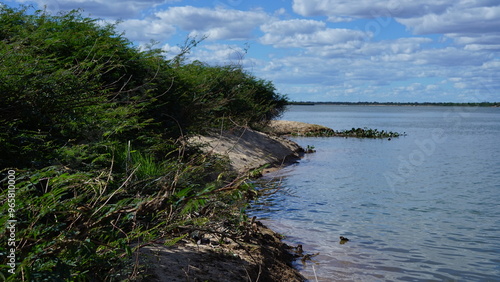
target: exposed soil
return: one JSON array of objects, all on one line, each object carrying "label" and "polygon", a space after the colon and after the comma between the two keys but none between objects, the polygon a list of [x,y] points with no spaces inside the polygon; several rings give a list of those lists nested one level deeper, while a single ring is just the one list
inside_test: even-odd
[{"label": "exposed soil", "polygon": [[[292,267],[294,256],[288,251],[292,248],[281,241],[281,236],[263,225],[257,221],[248,223],[251,231],[246,238],[235,239],[221,238],[214,234],[205,234],[202,240],[196,241],[188,237],[171,246],[158,243],[141,248],[136,258],[146,268],[141,276],[145,278],[139,280],[160,282],[191,281],[301,281],[305,280],[296,269]],[[274,170],[282,166],[296,161],[303,154],[303,149],[295,143],[289,140],[278,136],[259,132],[246,128],[238,128],[230,131],[217,132],[209,136],[196,136],[189,139],[189,143],[199,145],[205,152],[221,155],[227,157],[233,170],[238,173],[245,173],[250,170],[269,165],[268,169],[262,172]]]},{"label": "exposed soil", "polygon": [[165,282],[206,281],[225,281],[229,282],[240,281],[302,281],[306,280],[291,265],[293,257],[288,251],[289,247],[281,241],[280,236],[256,221],[256,228],[252,236],[245,241],[233,241],[229,239],[222,239],[212,234],[207,234],[202,242],[196,243],[192,240],[182,240],[170,248],[160,244],[148,246],[141,249],[141,261],[147,264],[149,276],[146,281]]}]

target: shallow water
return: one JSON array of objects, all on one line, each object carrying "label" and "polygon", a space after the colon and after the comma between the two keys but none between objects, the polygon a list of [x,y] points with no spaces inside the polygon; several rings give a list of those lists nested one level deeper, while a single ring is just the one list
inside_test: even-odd
[{"label": "shallow water", "polygon": [[[317,152],[305,156],[299,163],[268,176],[265,180],[280,179],[282,187],[280,192],[253,205],[251,213],[265,219],[269,226],[286,236],[289,244],[302,244],[307,253],[320,253],[311,263],[297,265],[304,275],[314,281],[356,281],[439,281],[448,280],[471,281],[499,281],[500,274],[500,108],[486,108],[375,106],[317,106],[292,106],[282,119],[321,124],[338,130],[356,127],[365,127],[408,133],[406,137],[388,139],[324,138],[293,138],[302,146],[314,146]],[[351,241],[339,245],[339,235],[348,237]]]}]

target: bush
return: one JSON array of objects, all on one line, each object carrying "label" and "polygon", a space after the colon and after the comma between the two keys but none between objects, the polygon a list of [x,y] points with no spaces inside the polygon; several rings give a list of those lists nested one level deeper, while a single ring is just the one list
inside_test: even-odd
[{"label": "bush", "polygon": [[186,103],[188,111],[180,115],[180,120],[186,120],[195,130],[214,127],[219,127],[225,122],[227,124],[236,123],[243,126],[254,126],[278,116],[284,111],[286,104],[286,97],[276,93],[272,83],[255,77],[247,73],[239,66],[210,66],[198,61],[179,67],[178,74],[182,84],[190,86],[182,89],[181,104]]},{"label": "bush", "polygon": [[[230,127],[235,124],[254,126],[280,114],[286,103],[286,97],[276,93],[272,83],[252,76],[238,66],[210,66],[200,62],[185,64],[181,56],[169,62],[156,50],[141,51],[116,32],[113,25],[102,25],[98,20],[82,17],[78,10],[54,16],[42,11],[28,12],[28,8],[14,9],[0,6],[0,126],[0,180],[2,184],[1,209],[8,210],[7,169],[16,170],[16,198],[18,241],[16,246],[20,263],[17,268],[18,276],[8,276],[11,281],[22,276],[24,280],[41,281],[120,280],[130,275],[130,256],[134,249],[131,242],[147,242],[160,238],[173,242],[180,236],[178,226],[210,224],[210,219],[234,216],[233,207],[245,204],[243,194],[252,189],[242,178],[236,181],[228,177],[226,160],[203,155],[194,148],[188,148],[177,139],[187,133],[201,133],[213,127]],[[0,217],[0,225],[5,225],[9,217],[3,212]],[[5,242],[0,247],[0,253],[6,253]],[[0,232],[3,239],[6,232],[3,228]]]},{"label": "bush", "polygon": [[8,154],[2,160],[2,167],[13,162],[22,167],[29,166],[42,167],[57,156],[53,155],[54,148],[74,143],[100,141],[104,136],[139,126],[141,121],[136,117],[138,110],[134,107],[149,89],[148,82],[154,74],[154,70],[149,68],[154,59],[130,47],[130,42],[115,33],[112,25],[100,26],[97,20],[82,17],[75,11],[57,16],[50,16],[41,11],[36,11],[34,15],[28,15],[25,9],[19,11],[1,7],[0,21],[2,28],[0,46],[0,82],[0,114],[2,150]]}]

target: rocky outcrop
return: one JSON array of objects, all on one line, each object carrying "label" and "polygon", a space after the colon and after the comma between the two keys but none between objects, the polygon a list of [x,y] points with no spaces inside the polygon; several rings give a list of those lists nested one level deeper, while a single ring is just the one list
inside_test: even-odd
[{"label": "rocky outcrop", "polygon": [[240,173],[261,167],[267,164],[272,168],[276,168],[289,163],[297,161],[304,150],[296,143],[284,138],[263,133],[247,128],[239,128],[237,129],[213,133],[207,136],[197,136],[189,138],[189,143],[199,145],[206,153],[213,153],[228,157],[231,166],[233,170]]},{"label": "rocky outcrop", "polygon": [[222,281],[226,282],[243,281],[296,282],[306,281],[305,279],[291,264],[294,258],[289,251],[290,247],[283,243],[279,235],[260,223],[256,221],[255,232],[246,242],[236,242],[226,238],[224,244],[219,243],[221,239],[209,234],[205,234],[205,242],[199,244],[188,240],[181,240],[174,246],[168,247],[163,244],[154,243],[142,248],[141,253],[142,263],[148,266],[148,275],[141,281],[166,282],[203,281]]}]

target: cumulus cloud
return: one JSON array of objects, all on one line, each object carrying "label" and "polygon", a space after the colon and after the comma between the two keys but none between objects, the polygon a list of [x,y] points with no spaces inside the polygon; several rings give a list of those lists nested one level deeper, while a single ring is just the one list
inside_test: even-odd
[{"label": "cumulus cloud", "polygon": [[410,38],[400,38],[392,40],[385,40],[373,42],[365,42],[356,52],[360,54],[366,56],[379,57],[383,57],[403,54],[414,54],[422,49],[422,45],[431,43],[434,41],[430,38],[416,37]]},{"label": "cumulus cloud", "polygon": [[207,44],[201,48],[194,50],[193,55],[189,57],[193,60],[199,60],[211,64],[215,65],[234,64],[243,64],[248,63],[246,56],[246,50],[240,46],[235,45],[223,44]]},{"label": "cumulus cloud", "polygon": [[151,40],[155,40],[159,41],[169,39],[176,31],[174,26],[159,20],[155,19],[128,19],[130,20],[125,20],[119,23],[117,27],[118,30],[124,30],[125,36],[129,39],[133,41],[140,42],[146,42]]},{"label": "cumulus cloud", "polygon": [[349,0],[293,0],[293,10],[298,14],[304,16],[329,16],[338,19],[344,18],[349,19],[352,17],[361,18],[392,17],[411,17],[417,15],[424,15],[430,13],[440,13],[444,11],[452,0],[422,0],[418,1],[410,0],[359,0],[355,1]]},{"label": "cumulus cloud", "polygon": [[[453,39],[456,44],[465,44],[467,49],[472,50],[499,50],[498,44],[500,37],[500,3],[493,4],[485,3],[480,3],[486,1],[478,1],[477,6],[473,6],[471,1],[460,1],[441,14],[428,14],[418,17],[402,19],[398,19],[399,22],[407,26],[416,34],[423,34],[442,33],[446,36]],[[485,6],[478,6],[482,4]]]},{"label": "cumulus cloud", "polygon": [[25,3],[30,3],[35,2],[41,7],[46,7],[50,11],[67,11],[75,9],[82,9],[93,16],[101,17],[109,19],[127,19],[139,15],[144,9],[148,9],[167,3],[178,2],[182,0],[143,0],[139,1],[129,0],[116,0],[112,1],[106,0],[94,0],[90,1],[82,0],[19,0],[16,2]]},{"label": "cumulus cloud", "polygon": [[[351,101],[363,100],[380,101],[446,101],[452,99],[498,100],[500,61],[498,57],[500,46],[500,1],[494,0],[292,0],[292,13],[283,1],[261,8],[256,4],[249,5],[241,1],[196,1],[196,6],[162,5],[183,2],[179,0],[90,0],[31,0],[51,11],[84,8],[86,13],[109,20],[122,19],[117,29],[125,31],[125,36],[137,43],[144,44],[152,39],[160,41],[167,57],[175,56],[181,50],[175,43],[182,43],[186,36],[208,36],[207,40],[192,50],[189,60],[198,60],[212,64],[242,64],[258,76],[274,81],[280,92],[295,99]],[[248,51],[244,44],[253,41],[252,45]],[[29,0],[16,0],[23,3]]]},{"label": "cumulus cloud", "polygon": [[319,21],[302,19],[294,19],[292,20],[276,21],[264,24],[261,28],[264,32],[278,34],[282,34],[287,35],[305,33],[313,33],[325,29],[327,23]]},{"label": "cumulus cloud", "polygon": [[[432,43],[432,39],[421,37],[415,37],[373,42],[363,42],[362,46],[345,51],[343,55],[331,56],[327,52],[327,46],[310,48],[310,52],[302,53],[273,59],[261,68],[263,76],[268,77],[286,89],[291,97],[305,95],[307,87],[315,88],[317,93],[311,96],[310,100],[325,100],[332,99],[346,101],[350,101],[358,96],[367,97],[374,95],[372,100],[385,101],[447,101],[456,94],[451,89],[460,90],[465,99],[477,94],[479,88],[481,93],[489,89],[498,89],[500,83],[493,77],[488,80],[488,73],[495,74],[499,72],[500,62],[492,60],[487,53],[476,52],[455,47],[437,48],[427,48],[426,44]],[[436,80],[448,77],[456,77],[455,81],[449,79],[444,85],[436,85]],[[494,95],[492,91],[488,91],[490,96],[481,96],[483,100],[491,100]]]},{"label": "cumulus cloud", "polygon": [[467,66],[481,66],[484,62],[489,60],[490,54],[486,53],[477,52],[473,52],[453,47],[446,47],[448,48],[436,49],[427,49],[420,52],[414,54],[415,59],[422,64],[431,65],[439,65],[444,67]]},{"label": "cumulus cloud", "polygon": [[[358,51],[364,56],[370,55],[371,61],[382,63],[394,62],[418,65],[449,67],[464,66],[479,66],[491,59],[490,53],[479,52],[453,47],[425,49],[420,46],[420,42],[416,39],[413,43],[411,39],[400,39],[392,41],[385,41],[373,43],[368,43]],[[425,44],[428,41],[422,39]]]},{"label": "cumulus cloud", "polygon": [[[256,59],[247,55],[248,49],[246,47],[230,44],[221,44],[217,43],[215,44],[203,44],[192,50],[188,57],[186,57],[188,62],[199,61],[212,65],[238,65],[247,68],[252,68],[261,63]],[[161,48],[164,52],[164,54],[167,59],[172,59],[182,51],[180,46],[173,46],[169,44],[166,44]]]},{"label": "cumulus cloud", "polygon": [[500,34],[485,34],[487,33],[481,34],[477,34],[473,36],[462,35],[455,33],[451,33],[447,35],[454,38],[456,38],[455,41],[458,44],[468,46],[466,45],[472,44],[493,45],[499,44],[500,40]]},{"label": "cumulus cloud", "polygon": [[266,33],[260,40],[262,44],[272,45],[277,48],[288,47],[307,47],[342,44],[353,41],[361,41],[368,37],[372,34],[356,30],[346,29],[340,29],[326,28],[326,23],[312,20],[294,19],[295,20],[277,21],[262,25],[261,30]]},{"label": "cumulus cloud", "polygon": [[187,6],[181,7],[171,7],[166,10],[158,12],[154,14],[164,22],[177,26],[182,30],[191,32],[191,36],[204,35],[208,36],[208,40],[233,39],[248,39],[253,37],[252,32],[260,25],[266,22],[270,16],[261,11],[244,11],[219,8],[212,9],[208,8],[203,8]]},{"label": "cumulus cloud", "polygon": [[178,46],[173,46],[167,43],[168,44],[163,45],[161,48],[164,53],[164,56],[168,59],[172,59],[182,52],[182,48]]},{"label": "cumulus cloud", "polygon": [[417,34],[443,33],[446,34],[469,34],[478,33],[482,34],[487,33],[499,33],[500,19],[500,2],[495,6],[466,7],[465,3],[459,3],[449,7],[444,13],[438,14],[431,13],[423,15],[419,17],[415,17],[403,19],[398,19],[398,21],[412,29]]},{"label": "cumulus cloud", "polygon": [[293,0],[293,11],[303,16],[326,16],[329,20],[337,22],[342,20],[349,21],[355,18],[373,19],[380,18],[394,18],[400,23],[404,25],[418,35],[433,34],[444,34],[448,37],[454,39],[457,44],[467,41],[472,45],[467,48],[480,49],[497,49],[497,46],[483,46],[493,44],[485,41],[485,33],[497,43],[500,35],[500,2],[491,0],[423,0],[419,1],[407,0],[393,0],[389,1],[381,0],[359,0],[355,1],[347,0]]}]

